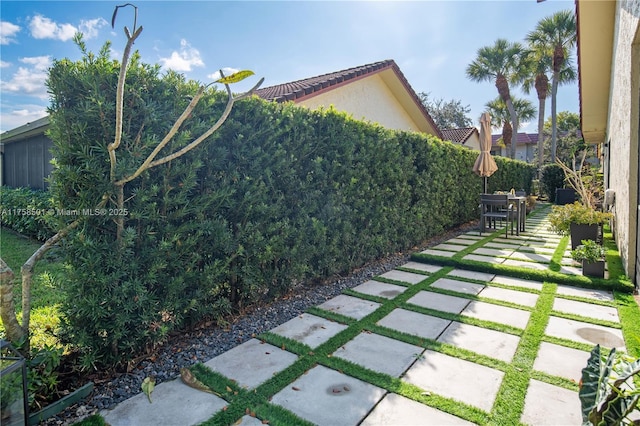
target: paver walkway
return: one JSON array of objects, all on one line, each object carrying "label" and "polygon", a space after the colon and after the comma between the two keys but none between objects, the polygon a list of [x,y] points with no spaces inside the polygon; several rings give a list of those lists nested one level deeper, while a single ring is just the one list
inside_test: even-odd
[{"label": "paver walkway", "polygon": [[[382,274],[227,352],[194,369],[197,376],[217,391],[217,395],[198,391],[183,384],[180,378],[156,386],[151,404],[142,393],[101,414],[111,426],[222,424],[415,425],[522,424],[539,425],[581,425],[580,405],[577,394],[581,371],[594,344],[625,349],[613,292],[586,289],[426,263],[413,260],[395,270]],[[468,232],[423,252],[427,254],[541,270],[549,269],[554,253],[565,240],[547,230],[546,209],[527,219],[527,231],[518,236]],[[566,250],[559,267],[563,274],[581,274],[580,268],[572,262]]]}]

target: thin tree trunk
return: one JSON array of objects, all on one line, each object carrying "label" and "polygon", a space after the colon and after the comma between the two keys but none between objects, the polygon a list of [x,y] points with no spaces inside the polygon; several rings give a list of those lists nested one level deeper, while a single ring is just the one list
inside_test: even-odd
[{"label": "thin tree trunk", "polygon": [[538,139],[537,143],[538,153],[538,179],[541,180],[542,178],[542,167],[544,159],[543,160],[544,138],[544,118],[546,99],[542,98],[539,98],[538,129]]},{"label": "thin tree trunk", "polygon": [[6,336],[8,340],[14,342],[20,339],[25,335],[25,331],[20,325],[17,320],[16,315],[15,305],[13,297],[13,293],[14,273],[8,265],[0,257],[0,317],[2,320],[5,330]]},{"label": "thin tree trunk", "polygon": [[518,134],[518,118],[514,106],[510,97],[506,102],[507,108],[508,108],[511,120],[511,124],[513,131],[511,138],[511,142],[510,157],[512,159],[516,159],[517,132]]},{"label": "thin tree trunk", "polygon": [[551,139],[551,162],[554,163],[556,162],[557,138],[557,97],[558,83],[559,73],[554,72],[552,84],[551,107],[552,130]]}]

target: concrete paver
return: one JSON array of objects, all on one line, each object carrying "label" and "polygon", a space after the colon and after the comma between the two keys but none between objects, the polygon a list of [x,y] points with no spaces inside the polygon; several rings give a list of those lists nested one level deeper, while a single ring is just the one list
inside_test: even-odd
[{"label": "concrete paver", "polygon": [[303,343],[313,348],[315,348],[328,340],[335,335],[347,328],[346,325],[332,321],[310,314],[304,313],[277,327],[269,331],[274,333]]},{"label": "concrete paver", "polygon": [[438,250],[442,250],[449,251],[458,252],[467,248],[467,246],[448,243],[442,243],[433,247],[433,249]]},{"label": "concrete paver", "polygon": [[447,240],[447,243],[454,244],[469,246],[477,243],[477,240],[465,238],[454,238]]},{"label": "concrete paver", "polygon": [[487,286],[480,292],[478,296],[509,302],[529,307],[534,307],[538,298],[537,294],[526,292],[501,288],[497,287]]},{"label": "concrete paver", "polygon": [[415,361],[424,350],[423,348],[386,337],[371,333],[363,332],[348,342],[333,353],[333,356],[347,360],[365,367],[371,370],[384,373],[396,377],[400,377]]},{"label": "concrete paver", "polygon": [[531,262],[513,259],[506,259],[502,264],[509,266],[522,268],[527,269],[540,270],[544,270],[548,269],[548,265],[535,262]]},{"label": "concrete paver", "polygon": [[[576,392],[535,380],[530,380],[529,386],[525,400],[525,404],[521,421],[526,424],[540,426],[547,425],[551,426],[564,425],[580,425],[582,421],[580,401]],[[541,407],[541,400],[545,403]]]},{"label": "concrete paver", "polygon": [[393,393],[388,393],[360,425],[363,426],[388,426],[392,425],[413,426],[447,426],[451,425],[470,426],[474,424],[460,418],[412,400]]},{"label": "concrete paver", "polygon": [[353,426],[358,424],[383,397],[387,393],[383,389],[325,367],[318,365],[273,396],[271,403],[282,406],[302,418],[319,425]]},{"label": "concrete paver", "polygon": [[353,290],[364,294],[372,295],[381,297],[391,299],[404,292],[408,288],[401,286],[392,284],[384,283],[378,281],[370,280],[362,284],[353,288]]},{"label": "concrete paver", "polygon": [[499,258],[474,254],[469,254],[463,257],[464,260],[469,260],[487,263],[496,264],[500,264],[502,263],[507,259],[503,258]]},{"label": "concrete paver", "polygon": [[421,337],[435,340],[445,329],[449,325],[451,321],[399,308],[395,309],[377,323],[379,325],[413,335]]},{"label": "concrete paver", "polygon": [[420,291],[407,301],[408,303],[427,308],[443,312],[458,314],[468,305],[470,301],[469,299],[426,291]]},{"label": "concrete paver", "polygon": [[504,257],[508,256],[512,254],[514,250],[512,249],[498,249],[481,247],[474,250],[473,253],[474,254],[482,255],[487,256],[494,256],[498,257],[500,256]]},{"label": "concrete paver", "polygon": [[251,339],[246,342],[208,361],[204,365],[213,370],[237,382],[239,386],[244,387],[249,389],[253,389],[272,377],[272,376],[288,367],[296,361],[298,357],[294,354],[256,339]]},{"label": "concrete paver", "polygon": [[519,328],[524,329],[529,321],[530,313],[531,312],[513,308],[497,305],[490,303],[478,301],[473,301],[462,311],[462,315],[474,318],[513,326]]},{"label": "concrete paver", "polygon": [[457,252],[439,250],[431,249],[428,249],[421,251],[421,253],[431,255],[443,257],[453,257],[456,253]]},{"label": "concrete paver", "polygon": [[604,347],[625,350],[624,339],[621,330],[589,323],[550,316],[548,324],[544,333],[550,336],[562,338],[591,345],[599,344]]},{"label": "concrete paver", "polygon": [[557,294],[579,297],[596,300],[612,302],[614,300],[612,292],[603,290],[589,289],[563,285],[558,285],[557,290]]},{"label": "concrete paver", "polygon": [[534,370],[543,372],[578,382],[579,382],[582,376],[582,369],[587,365],[587,361],[590,356],[589,352],[579,350],[546,342],[541,342],[540,348],[536,359],[533,366]]},{"label": "concrete paver", "polygon": [[460,293],[477,295],[485,286],[481,284],[467,282],[448,278],[440,278],[430,285],[432,287],[454,291]]},{"label": "concrete paver", "polygon": [[252,417],[248,415],[244,415],[239,421],[239,423],[235,423],[234,426],[263,426],[264,424],[261,420],[255,417]]},{"label": "concrete paver", "polygon": [[454,269],[446,275],[457,277],[487,282],[491,281],[495,276],[495,274],[488,273],[469,270],[459,269]]},{"label": "concrete paver", "polygon": [[113,410],[105,410],[100,413],[108,425],[115,426],[154,426],[197,425],[208,419],[219,410],[228,405],[225,400],[212,394],[200,391],[185,385],[180,378],[172,381],[162,383],[156,386],[152,394],[152,403],[150,403],[146,395],[141,393],[119,404]]},{"label": "concrete paver", "polygon": [[520,340],[518,336],[487,329],[468,324],[461,323],[453,321],[437,340],[442,343],[446,343],[500,360],[510,362],[514,355]]},{"label": "concrete paver", "polygon": [[551,262],[552,256],[548,254],[534,253],[528,252],[514,251],[509,257],[515,260],[521,260],[530,261],[547,264]]},{"label": "concrete paver", "polygon": [[403,380],[424,389],[477,407],[486,411],[490,411],[504,375],[501,371],[497,370],[434,351],[426,350],[423,355],[407,372]]},{"label": "concrete paver", "polygon": [[339,295],[318,306],[318,308],[336,313],[359,320],[363,318],[376,310],[381,305],[378,303],[369,301],[346,295]]},{"label": "concrete paver", "polygon": [[437,272],[442,269],[442,266],[422,263],[418,262],[410,261],[400,266],[402,267],[416,270],[429,273],[433,273]]},{"label": "concrete paver", "polygon": [[382,277],[388,279],[412,284],[416,284],[424,280],[429,277],[424,275],[415,273],[396,270],[392,270],[387,272],[380,275]]},{"label": "concrete paver", "polygon": [[516,287],[526,288],[541,291],[543,287],[542,282],[535,281],[497,275],[491,282],[509,286]]},{"label": "concrete paver", "polygon": [[608,321],[615,322],[619,322],[618,312],[616,308],[607,306],[597,305],[573,300],[563,299],[558,297],[554,299],[553,310],[561,312],[569,313],[586,317]]}]

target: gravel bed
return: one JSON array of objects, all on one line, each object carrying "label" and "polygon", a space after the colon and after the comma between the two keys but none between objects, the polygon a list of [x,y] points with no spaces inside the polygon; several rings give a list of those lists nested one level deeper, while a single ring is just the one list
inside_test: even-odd
[{"label": "gravel bed", "polygon": [[141,392],[141,384],[144,378],[150,376],[155,377],[157,384],[177,378],[181,367],[187,367],[199,362],[205,362],[261,333],[269,330],[299,315],[310,307],[318,305],[342,293],[345,289],[354,287],[372,278],[407,262],[411,253],[423,250],[471,229],[477,229],[477,223],[472,222],[429,240],[407,253],[400,253],[368,264],[344,277],[339,277],[322,285],[304,286],[291,294],[263,306],[256,307],[249,312],[232,320],[226,328],[211,326],[172,337],[156,352],[137,364],[130,373],[122,374],[96,381],[93,393],[86,400],[67,409],[42,423],[47,426],[70,425],[101,410],[112,408],[117,404]]}]

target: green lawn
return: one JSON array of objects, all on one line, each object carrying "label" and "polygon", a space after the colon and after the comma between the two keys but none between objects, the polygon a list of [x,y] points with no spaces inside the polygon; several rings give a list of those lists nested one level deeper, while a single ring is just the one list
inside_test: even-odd
[{"label": "green lawn", "polygon": [[[52,249],[36,266],[32,285],[31,346],[35,348],[40,348],[46,345],[59,347],[60,343],[55,335],[60,323],[60,314],[59,307],[62,300],[62,293],[60,286],[65,274],[65,264],[56,257],[56,249]],[[13,271],[16,277],[14,284],[14,299],[18,313],[18,320],[21,321],[21,283],[20,268],[29,257],[39,248],[41,244],[5,228],[0,228],[0,255]],[[0,322],[0,334],[4,335],[4,325]]]}]

